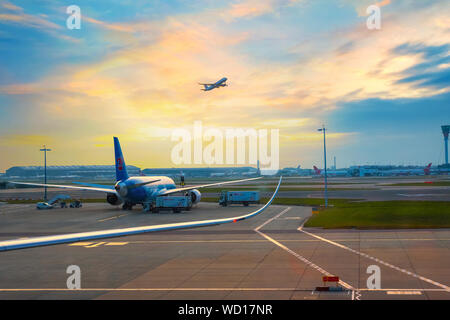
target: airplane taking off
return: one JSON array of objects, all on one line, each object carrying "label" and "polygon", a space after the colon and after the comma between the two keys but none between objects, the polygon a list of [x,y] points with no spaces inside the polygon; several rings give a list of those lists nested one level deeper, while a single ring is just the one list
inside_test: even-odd
[{"label": "airplane taking off", "polygon": [[226,83],[227,79],[225,76],[224,78],[223,78],[216,82],[211,84],[212,83],[199,83],[199,85],[203,85],[204,87],[204,89],[200,89],[204,91],[209,91],[214,89],[217,88],[228,86]]},{"label": "airplane taking off", "polygon": [[158,197],[180,192],[186,192],[191,198],[193,204],[199,203],[202,194],[197,189],[206,187],[237,183],[261,178],[252,178],[186,187],[177,188],[173,180],[166,176],[141,176],[129,177],[127,172],[125,163],[118,137],[114,137],[115,160],[116,176],[116,182],[114,186],[74,182],[82,186],[44,184],[17,182],[10,182],[16,184],[39,186],[96,191],[107,193],[106,200],[112,205],[118,205],[123,204],[122,209],[130,211],[135,204],[142,204],[145,211],[150,211],[152,203],[154,203],[156,198]]}]

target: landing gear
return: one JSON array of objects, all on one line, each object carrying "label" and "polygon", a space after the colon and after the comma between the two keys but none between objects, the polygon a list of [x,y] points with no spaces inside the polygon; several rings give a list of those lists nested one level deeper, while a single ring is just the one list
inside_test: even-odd
[{"label": "landing gear", "polygon": [[133,204],[129,202],[125,202],[122,206],[122,210],[132,210],[133,206]]}]

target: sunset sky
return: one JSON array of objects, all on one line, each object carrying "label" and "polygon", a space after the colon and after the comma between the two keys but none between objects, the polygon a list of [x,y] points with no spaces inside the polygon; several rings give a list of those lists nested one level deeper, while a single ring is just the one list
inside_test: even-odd
[{"label": "sunset sky", "polygon": [[[169,138],[175,128],[191,129],[195,121],[202,121],[204,128],[235,128],[280,129],[280,166],[322,167],[322,135],[316,130],[324,123],[329,129],[327,144],[330,164],[334,155],[340,167],[361,164],[438,164],[443,162],[443,141],[440,125],[450,124],[450,1],[384,0],[379,2],[362,0],[263,0],[221,1],[211,0],[35,1],[0,1],[0,173],[14,165],[40,165],[43,159],[39,149],[44,143],[53,150],[49,155],[50,165],[114,164],[112,136],[120,137],[126,162],[143,168],[176,166],[171,162],[170,153],[176,143]],[[366,8],[374,3],[381,7],[381,30],[368,30]],[[81,8],[81,29],[68,30],[66,7],[73,4]],[[201,91],[198,82],[214,82],[223,77],[228,77],[229,86],[207,92]]]}]

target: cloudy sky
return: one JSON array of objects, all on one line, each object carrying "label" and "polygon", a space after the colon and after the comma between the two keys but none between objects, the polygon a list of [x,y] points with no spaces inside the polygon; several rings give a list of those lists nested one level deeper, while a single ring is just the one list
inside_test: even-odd
[{"label": "cloudy sky", "polygon": [[[117,135],[121,140],[127,163],[144,167],[173,167],[170,154],[175,144],[170,138],[175,128],[191,128],[199,119],[205,128],[280,129],[280,166],[323,166],[321,136],[316,129],[324,123],[329,129],[327,144],[329,161],[336,155],[339,167],[361,164],[420,164],[443,163],[443,142],[440,125],[450,124],[450,2],[426,0],[303,0],[160,0],[14,1],[0,1],[0,172],[14,165],[37,165],[42,162],[41,145],[46,144],[54,150],[49,155],[50,165],[113,164],[112,136]],[[369,30],[366,25],[368,5],[377,4],[381,9],[381,30]],[[66,7],[73,4],[81,8],[81,29],[68,30]],[[229,78],[229,87],[203,93],[197,83],[215,81],[224,76]]]}]

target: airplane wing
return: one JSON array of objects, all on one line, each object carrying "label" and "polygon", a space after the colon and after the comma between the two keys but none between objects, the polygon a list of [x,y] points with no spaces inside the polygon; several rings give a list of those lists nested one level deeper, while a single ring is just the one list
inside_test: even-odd
[{"label": "airplane wing", "polygon": [[71,189],[86,190],[103,192],[108,193],[112,193],[117,194],[115,190],[114,191],[114,186],[104,186],[100,188],[101,187],[84,187],[80,186],[80,187],[76,186],[64,185],[42,184],[34,183],[16,182],[10,181],[9,183],[24,185],[37,186],[45,187],[62,188]]},{"label": "airplane wing", "polygon": [[60,244],[104,238],[117,237],[142,233],[160,231],[208,226],[217,225],[227,223],[233,223],[248,219],[259,214],[269,207],[276,195],[282,182],[282,178],[281,176],[278,185],[274,193],[268,202],[262,207],[257,210],[245,215],[228,218],[185,222],[157,225],[105,230],[98,231],[77,233],[38,237],[23,239],[0,241],[0,251],[6,251],[10,250],[41,246]]},{"label": "airplane wing", "polygon": [[84,186],[92,187],[97,188],[109,189],[114,190],[114,186],[112,185],[106,185],[96,184],[80,182],[72,182],[72,183]]},{"label": "airplane wing", "polygon": [[251,178],[239,180],[228,181],[216,183],[202,185],[192,186],[167,190],[159,194],[159,196],[166,195],[179,192],[187,191],[200,188],[216,186],[228,184],[232,184],[241,182],[255,180],[260,179],[263,177],[258,177],[256,178]]},{"label": "airplane wing", "polygon": [[200,85],[207,85],[211,86],[212,85],[216,85],[213,83],[197,83]]}]

